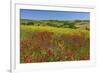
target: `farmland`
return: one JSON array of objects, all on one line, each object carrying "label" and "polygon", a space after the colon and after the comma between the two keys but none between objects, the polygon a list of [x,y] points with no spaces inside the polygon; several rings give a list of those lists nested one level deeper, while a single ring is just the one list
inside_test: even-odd
[{"label": "farmland", "polygon": [[74,61],[89,60],[90,58],[90,35],[89,20],[76,20],[72,21],[58,20],[31,20],[21,19],[20,22],[20,63],[32,63],[49,62],[66,61]]}]

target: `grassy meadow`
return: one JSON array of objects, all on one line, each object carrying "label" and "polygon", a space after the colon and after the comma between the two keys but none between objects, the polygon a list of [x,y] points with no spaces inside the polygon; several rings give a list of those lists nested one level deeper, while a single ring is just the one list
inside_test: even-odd
[{"label": "grassy meadow", "polygon": [[20,63],[33,63],[48,62],[65,61],[74,61],[89,60],[90,58],[90,36],[89,20],[76,20],[72,21],[54,20],[29,20],[21,19],[20,22]]}]

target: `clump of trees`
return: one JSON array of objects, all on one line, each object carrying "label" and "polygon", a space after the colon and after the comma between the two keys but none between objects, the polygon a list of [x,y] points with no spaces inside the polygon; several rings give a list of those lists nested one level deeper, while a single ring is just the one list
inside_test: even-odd
[{"label": "clump of trees", "polygon": [[75,25],[75,23],[70,21],[65,21],[63,27],[67,28],[65,27],[70,28],[76,28]]},{"label": "clump of trees", "polygon": [[28,23],[23,22],[23,23],[20,24],[23,25],[34,25],[34,23],[32,22],[26,22]]},{"label": "clump of trees", "polygon": [[28,22],[27,25],[34,25],[34,23],[32,22]]}]

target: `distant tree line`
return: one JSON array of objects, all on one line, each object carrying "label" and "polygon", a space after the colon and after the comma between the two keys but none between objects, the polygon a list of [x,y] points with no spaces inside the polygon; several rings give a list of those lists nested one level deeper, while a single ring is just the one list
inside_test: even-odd
[{"label": "distant tree line", "polygon": [[88,22],[89,24],[89,20],[81,20],[69,21],[65,21],[61,20],[63,21],[55,20],[21,20],[21,25],[30,25],[43,26],[48,26],[59,27],[57,28],[61,27],[66,28],[71,28],[75,29],[76,28],[75,24],[77,23]]}]

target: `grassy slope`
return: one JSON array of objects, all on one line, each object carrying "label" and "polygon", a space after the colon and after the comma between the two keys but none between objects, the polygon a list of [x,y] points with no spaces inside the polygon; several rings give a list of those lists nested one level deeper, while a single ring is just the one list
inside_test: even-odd
[{"label": "grassy slope", "polygon": [[[26,35],[32,33],[30,32],[39,31],[46,31],[53,32],[56,36],[58,34],[59,35],[64,34],[68,34],[69,35],[73,34],[82,35],[80,34],[84,33],[86,38],[89,38],[89,31],[80,29],[76,29],[66,28],[60,28],[47,26],[35,26],[29,25],[31,26],[27,25],[21,25],[20,28],[21,28],[21,32],[23,35],[21,35],[21,39],[22,37],[26,37],[28,36],[24,36],[25,33]],[[24,32],[23,33],[23,31],[24,31]]]}]

